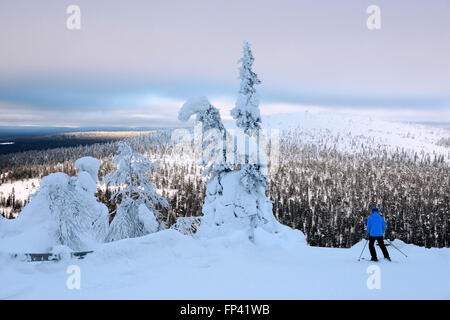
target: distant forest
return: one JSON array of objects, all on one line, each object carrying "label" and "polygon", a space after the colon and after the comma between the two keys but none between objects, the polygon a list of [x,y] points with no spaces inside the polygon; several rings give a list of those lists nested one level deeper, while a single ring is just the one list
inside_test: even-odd
[{"label": "distant forest", "polygon": [[[111,141],[116,141],[124,138],[141,134],[140,131],[85,131],[81,132],[68,132],[43,136],[17,137],[7,138],[6,136],[0,137],[0,154],[7,154],[32,150],[43,150],[81,146],[89,145],[99,143],[103,143]],[[151,131],[143,131],[147,133]]]},{"label": "distant forest", "polygon": [[[268,177],[269,186],[268,195],[273,202],[275,216],[280,222],[303,231],[310,245],[316,246],[349,248],[366,236],[365,223],[372,206],[378,206],[387,223],[386,237],[426,247],[449,247],[450,237],[450,168],[443,156],[418,153],[402,149],[391,150],[383,146],[374,145],[360,137],[354,137],[350,142],[352,152],[344,152],[336,146],[336,138],[323,131],[316,142],[305,142],[304,132],[294,131],[283,135],[279,170]],[[201,168],[195,164],[188,154],[176,154],[170,142],[170,130],[127,139],[135,149],[146,153],[160,168],[153,176],[153,182],[170,203],[171,210],[161,210],[169,226],[175,223],[178,217],[191,216],[200,216],[205,192],[205,183]],[[61,171],[75,176],[74,161],[83,156],[92,156],[103,160],[100,172],[101,177],[112,170],[110,161],[117,150],[117,141],[73,147],[21,152],[0,156],[0,183],[32,178],[40,178],[52,172]],[[12,208],[17,213],[25,204],[14,200],[14,194],[0,198],[0,206]],[[111,212],[115,209],[115,204],[109,200],[110,188],[98,189],[97,196],[100,201],[106,204]],[[8,217],[6,210],[0,212]]]}]

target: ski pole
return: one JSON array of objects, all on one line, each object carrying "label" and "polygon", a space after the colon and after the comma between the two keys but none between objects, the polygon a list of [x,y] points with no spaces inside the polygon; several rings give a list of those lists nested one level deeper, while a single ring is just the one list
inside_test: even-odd
[{"label": "ski pole", "polygon": [[360,255],[358,259],[359,262],[360,260],[362,255],[368,242],[368,239],[366,239],[366,242]]},{"label": "ski pole", "polygon": [[406,257],[408,257],[408,256],[395,246],[393,244],[389,239],[386,240],[388,240],[390,245],[394,248],[400,252]]}]

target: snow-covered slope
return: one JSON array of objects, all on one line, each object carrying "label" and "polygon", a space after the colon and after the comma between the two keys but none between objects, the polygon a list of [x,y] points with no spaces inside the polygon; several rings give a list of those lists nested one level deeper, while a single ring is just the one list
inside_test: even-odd
[{"label": "snow-covered slope", "polygon": [[355,151],[355,148],[360,148],[362,143],[369,147],[389,150],[404,149],[414,151],[418,153],[423,152],[431,155],[434,153],[442,155],[449,161],[450,155],[450,148],[438,144],[443,138],[450,139],[450,130],[443,128],[422,125],[379,120],[368,117],[343,114],[334,114],[322,112],[307,112],[291,113],[293,114],[277,114],[263,117],[263,128],[270,128],[279,129],[286,133],[294,134],[296,139],[305,143],[325,143],[331,147],[335,146],[339,151]]},{"label": "snow-covered slope", "polygon": [[[426,249],[396,241],[395,245],[408,255],[408,259],[392,248],[388,247],[394,262],[381,261],[376,264],[380,269],[380,289],[368,289],[367,280],[371,275],[366,270],[373,264],[369,261],[356,261],[365,242],[360,242],[350,249],[339,249],[308,247],[300,231],[287,231],[277,235],[270,235],[259,229],[255,235],[255,245],[249,242],[245,233],[236,233],[231,236],[205,240],[185,236],[173,230],[167,230],[139,238],[123,240],[103,245],[83,260],[63,260],[59,262],[43,262],[31,263],[14,260],[0,253],[0,299],[225,299],[450,299],[450,249]],[[68,290],[66,284],[69,275],[66,270],[70,264],[80,266],[81,289]],[[367,247],[364,256],[369,257]]]}]

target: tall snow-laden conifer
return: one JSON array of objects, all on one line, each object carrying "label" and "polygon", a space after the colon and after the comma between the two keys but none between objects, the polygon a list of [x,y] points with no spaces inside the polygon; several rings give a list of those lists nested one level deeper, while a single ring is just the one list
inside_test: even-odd
[{"label": "tall snow-laden conifer", "polygon": [[257,76],[257,74],[252,71],[252,67],[254,59],[248,42],[244,42],[243,51],[243,57],[238,61],[242,64],[239,69],[241,82],[237,100],[235,107],[231,111],[231,115],[236,121],[237,127],[243,130],[248,134],[261,128],[261,120],[259,108],[259,98],[255,88],[255,86],[261,83]]},{"label": "tall snow-laden conifer", "polygon": [[241,82],[235,108],[231,110],[231,115],[236,121],[237,127],[243,130],[246,135],[245,162],[240,165],[239,176],[239,180],[241,187],[245,193],[245,205],[239,208],[248,219],[249,223],[249,236],[250,240],[254,241],[254,229],[261,225],[269,231],[274,231],[277,224],[272,211],[272,202],[266,197],[267,184],[266,177],[260,172],[260,163],[249,163],[249,138],[257,138],[257,148],[260,147],[259,141],[261,125],[261,118],[259,108],[259,98],[255,86],[261,83],[256,74],[252,70],[254,59],[248,42],[244,42],[243,51],[243,57],[238,61],[242,64],[239,69]]},{"label": "tall snow-laden conifer", "polygon": [[119,154],[113,158],[113,163],[117,166],[117,170],[109,174],[104,178],[103,182],[119,188],[111,197],[116,201],[121,201],[116,210],[114,219],[112,220],[106,240],[113,241],[122,239],[142,236],[146,234],[155,232],[161,228],[156,219],[155,214],[159,214],[154,206],[158,204],[168,209],[169,205],[165,198],[158,195],[153,184],[148,177],[158,167],[143,155],[133,150],[131,146],[123,141],[119,145]]}]

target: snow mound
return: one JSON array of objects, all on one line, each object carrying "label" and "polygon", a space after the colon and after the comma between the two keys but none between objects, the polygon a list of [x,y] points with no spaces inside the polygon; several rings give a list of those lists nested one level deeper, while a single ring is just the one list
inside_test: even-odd
[{"label": "snow mound", "polygon": [[65,186],[69,183],[69,178],[66,174],[61,172],[56,172],[58,173],[53,173],[42,178],[41,183],[41,188],[56,187],[60,187]]},{"label": "snow mound", "polygon": [[86,172],[90,175],[92,180],[95,182],[98,180],[98,173],[100,166],[100,162],[98,159],[91,157],[83,157],[75,161],[75,166],[79,171],[80,172]]}]

